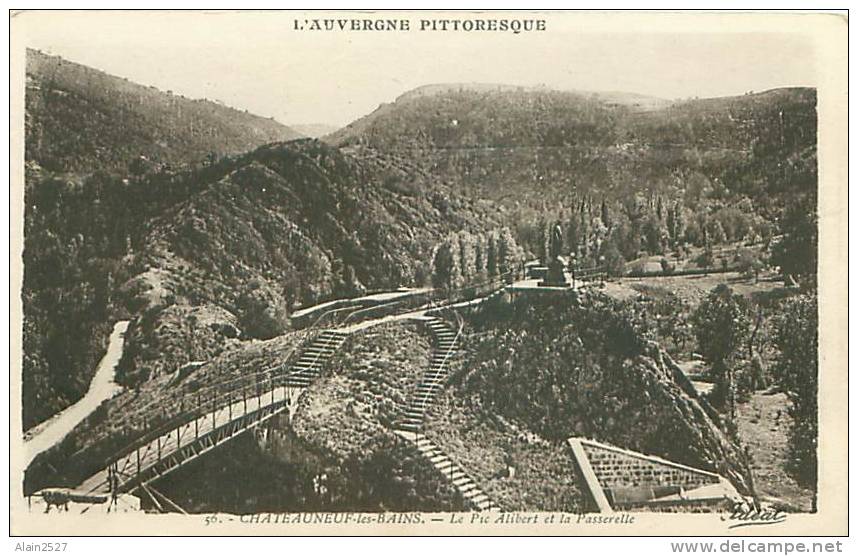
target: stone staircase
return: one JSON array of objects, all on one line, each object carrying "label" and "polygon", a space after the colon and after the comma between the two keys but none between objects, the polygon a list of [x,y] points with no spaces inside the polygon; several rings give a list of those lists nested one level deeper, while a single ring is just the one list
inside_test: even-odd
[{"label": "stone staircase", "polygon": [[424,321],[430,329],[435,341],[435,348],[432,355],[429,369],[424,373],[403,412],[403,417],[399,424],[399,428],[408,431],[416,432],[421,429],[427,410],[446,381],[449,371],[449,360],[456,351],[456,331],[445,321],[437,317],[427,317]]},{"label": "stone staircase", "polygon": [[501,511],[501,508],[494,504],[489,497],[485,494],[468,474],[457,464],[453,461],[433,442],[423,434],[399,430],[396,433],[405,439],[416,442],[416,447],[425,458],[429,460],[432,464],[442,475],[450,480],[454,486],[471,505],[479,511]]},{"label": "stone staircase", "polygon": [[304,348],[298,360],[291,368],[285,384],[290,387],[301,388],[308,387],[313,380],[319,376],[323,365],[344,342],[349,333],[336,330],[324,330]]}]

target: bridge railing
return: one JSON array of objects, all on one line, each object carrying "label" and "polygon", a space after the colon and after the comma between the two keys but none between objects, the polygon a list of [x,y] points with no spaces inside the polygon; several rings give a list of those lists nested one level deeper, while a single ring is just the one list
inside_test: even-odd
[{"label": "bridge railing", "polygon": [[607,272],[605,266],[594,266],[592,267],[588,267],[573,269],[571,271],[574,280],[583,281],[588,281],[607,278]]},{"label": "bridge railing", "polygon": [[[313,324],[299,332],[305,337],[293,345],[284,357],[284,363],[241,375],[220,380],[189,392],[184,391],[168,405],[161,400],[154,400],[135,410],[135,414],[142,414],[143,422],[143,433],[104,460],[105,467],[121,459],[169,432],[202,416],[235,403],[240,400],[261,395],[261,394],[284,386],[289,379],[293,356],[298,348],[306,344],[314,335],[335,324],[360,307],[348,307],[328,311],[319,316]],[[161,415],[148,415],[152,409],[161,409]]]}]

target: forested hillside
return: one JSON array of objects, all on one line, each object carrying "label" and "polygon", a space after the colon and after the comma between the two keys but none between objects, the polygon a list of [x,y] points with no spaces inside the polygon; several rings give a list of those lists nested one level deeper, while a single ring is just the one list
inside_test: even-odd
[{"label": "forested hillside", "polygon": [[535,254],[544,254],[546,229],[558,223],[566,234],[566,248],[577,256],[581,267],[601,263],[621,274],[627,263],[651,255],[687,256],[689,247],[702,248],[700,267],[712,266],[711,246],[732,242],[761,243],[782,232],[787,204],[814,210],[817,180],[816,149],[816,94],[814,89],[780,89],[735,97],[667,102],[631,95],[551,91],[547,89],[478,85],[437,85],[413,90],[325,139],[362,158],[410,160],[411,171],[422,178],[416,182],[424,191],[450,190],[482,200],[492,200],[526,247]]},{"label": "forested hillside", "polygon": [[476,196],[535,204],[562,199],[573,193],[616,199],[635,194],[660,193],[686,197],[688,202],[698,201],[702,194],[732,198],[743,194],[762,204],[779,201],[784,193],[810,188],[816,181],[816,94],[814,89],[780,89],[757,94],[649,105],[645,108],[628,101],[617,102],[607,95],[513,88],[461,88],[428,89],[420,94],[406,94],[325,139],[350,150],[406,154],[424,169]]},{"label": "forested hillside", "polygon": [[[144,315],[129,348],[128,366],[131,383],[171,370],[187,356],[176,336],[196,334],[191,330],[183,332],[169,328],[191,307],[208,307],[216,312],[224,330],[236,323],[242,338],[267,338],[283,332],[288,324],[287,316],[295,308],[337,297],[356,295],[366,291],[425,284],[429,276],[432,250],[439,238],[459,229],[479,230],[493,220],[478,210],[472,202],[447,198],[435,200],[407,195],[383,186],[361,163],[314,139],[266,146],[227,163],[220,178],[214,179],[199,192],[167,210],[150,224],[140,252],[134,257],[132,278],[121,287],[130,310]],[[196,356],[206,359],[212,353],[202,352]],[[214,336],[212,350],[220,343]]]},{"label": "forested hillside", "polygon": [[122,366],[123,380],[132,384],[175,369],[189,360],[205,360],[220,352],[227,338],[268,338],[282,332],[294,307],[366,291],[426,283],[429,276],[432,248],[441,237],[459,229],[481,230],[493,220],[473,202],[448,195],[412,196],[395,175],[342,154],[338,150],[312,139],[267,145],[249,153],[176,172],[164,170],[136,177],[100,173],[76,180],[41,174],[28,182],[25,251],[25,356],[24,367],[25,424],[33,425],[83,394],[112,317],[122,314],[139,316],[131,329]]},{"label": "forested hillside", "polygon": [[27,50],[27,81],[25,94],[26,114],[26,160],[49,171],[84,173],[99,171],[144,171],[146,166],[175,165],[201,160],[210,155],[238,154],[268,142],[287,140],[301,136],[297,132],[275,121],[232,108],[215,101],[188,98],[131,82],[94,69],[34,50]]}]

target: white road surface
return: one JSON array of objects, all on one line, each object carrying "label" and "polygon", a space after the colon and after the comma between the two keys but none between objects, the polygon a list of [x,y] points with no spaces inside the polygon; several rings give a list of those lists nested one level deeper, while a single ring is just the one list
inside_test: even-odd
[{"label": "white road surface", "polygon": [[122,388],[114,382],[116,367],[123,353],[124,341],[129,321],[118,321],[111,334],[106,354],[100,361],[87,393],[76,403],[25,433],[25,457],[24,468],[28,466],[36,456],[62,441],[78,424],[95,410],[101,403],[117,394]]}]

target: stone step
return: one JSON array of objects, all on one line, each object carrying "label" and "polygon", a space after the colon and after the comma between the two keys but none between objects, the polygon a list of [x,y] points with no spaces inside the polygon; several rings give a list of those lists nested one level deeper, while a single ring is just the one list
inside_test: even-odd
[{"label": "stone step", "polygon": [[415,394],[411,401],[411,406],[414,407],[414,404],[422,405],[430,402],[433,400],[437,393],[436,391],[425,389],[426,390],[421,390],[416,393]]},{"label": "stone step", "polygon": [[451,477],[451,472],[455,474],[455,466],[453,462],[448,459],[448,460],[436,463],[435,467],[446,477]]},{"label": "stone step", "polygon": [[480,491],[476,484],[471,483],[462,486],[459,490],[465,497],[469,497],[469,495],[473,495],[476,491]]},{"label": "stone step", "polygon": [[444,455],[438,448],[433,445],[429,446],[423,445],[425,446],[418,446],[418,449],[425,457],[430,458],[435,456]]},{"label": "stone step", "polygon": [[334,353],[336,346],[310,346],[301,353],[304,355],[312,354],[313,355]]},{"label": "stone step", "polygon": [[480,493],[470,498],[471,501],[477,504],[485,503],[489,502],[489,500],[488,496],[481,492]]},{"label": "stone step", "polygon": [[[473,481],[466,475],[463,472],[459,471],[459,475],[454,478],[452,478],[452,482],[458,487],[463,486],[466,484],[473,484]],[[449,477],[449,473],[445,476]]]}]

